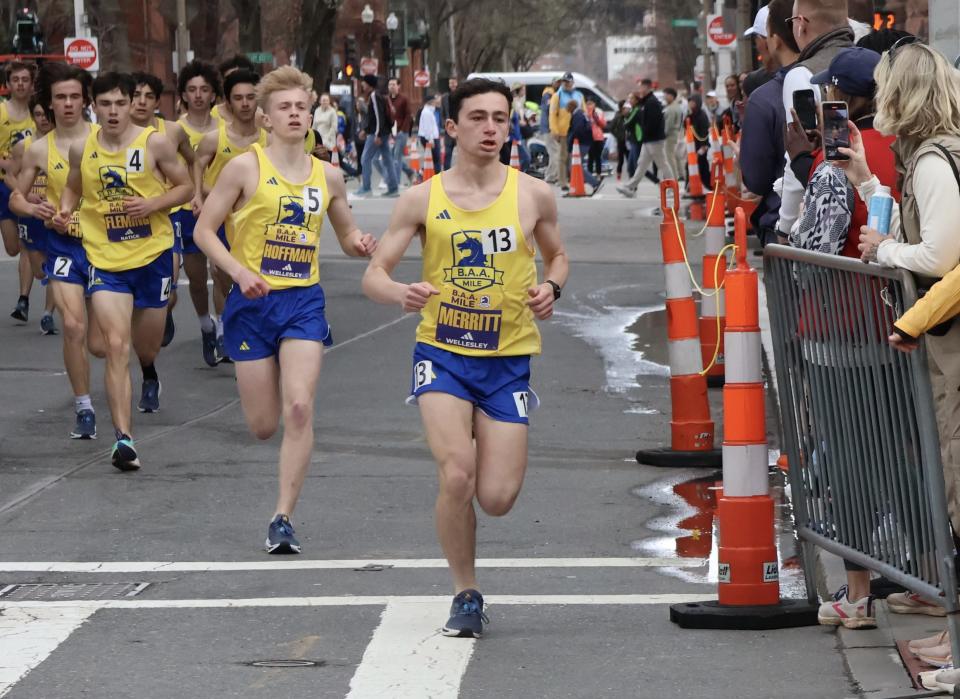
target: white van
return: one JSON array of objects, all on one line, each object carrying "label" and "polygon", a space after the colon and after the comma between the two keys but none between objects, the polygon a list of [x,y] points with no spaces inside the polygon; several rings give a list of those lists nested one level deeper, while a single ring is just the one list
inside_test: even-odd
[{"label": "white van", "polygon": [[[550,71],[548,72],[505,72],[473,73],[469,75],[467,79],[478,77],[502,81],[509,87],[516,83],[520,83],[526,86],[526,100],[539,104],[541,99],[543,90],[552,83],[554,79],[562,75],[565,71]],[[617,108],[617,102],[600,88],[595,81],[580,73],[573,73],[575,89],[583,93],[585,99],[594,99],[598,105],[603,111],[608,121],[615,116]]]}]

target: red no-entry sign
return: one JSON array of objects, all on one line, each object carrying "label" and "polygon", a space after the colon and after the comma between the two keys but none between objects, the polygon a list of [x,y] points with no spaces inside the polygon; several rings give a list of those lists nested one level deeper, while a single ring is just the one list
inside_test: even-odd
[{"label": "red no-entry sign", "polygon": [[96,38],[92,37],[69,37],[64,40],[64,53],[66,57],[66,62],[89,71],[95,71],[99,70],[99,57],[98,42]]}]

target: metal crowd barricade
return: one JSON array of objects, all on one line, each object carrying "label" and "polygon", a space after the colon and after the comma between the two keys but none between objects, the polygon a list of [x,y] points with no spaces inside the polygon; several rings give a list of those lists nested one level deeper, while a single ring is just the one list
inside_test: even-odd
[{"label": "metal crowd barricade", "polygon": [[778,389],[797,531],[803,545],[808,596],[816,598],[810,546],[816,545],[879,573],[928,598],[939,601],[947,611],[954,657],[960,657],[960,620],[953,544],[944,486],[937,426],[924,348],[907,355],[894,350],[887,342],[894,320],[918,298],[911,273],[864,264],[858,260],[772,245],[764,247],[764,279],[771,322]]}]

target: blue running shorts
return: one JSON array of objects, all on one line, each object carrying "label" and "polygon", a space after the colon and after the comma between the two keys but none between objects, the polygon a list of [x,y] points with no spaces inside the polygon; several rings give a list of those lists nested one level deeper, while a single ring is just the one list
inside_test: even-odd
[{"label": "blue running shorts", "polygon": [[408,404],[416,404],[416,398],[426,392],[435,391],[449,394],[470,402],[489,417],[497,421],[528,424],[528,415],[539,406],[539,399],[530,387],[530,356],[478,357],[458,354],[423,343],[417,343],[414,349],[411,394],[407,400]]},{"label": "blue running shorts", "polygon": [[47,240],[48,230],[42,221],[34,218],[17,217],[17,221],[19,237],[27,249],[42,252],[46,252],[47,248]]},{"label": "blue running shorts", "polygon": [[167,306],[172,284],[172,265],[173,255],[172,250],[166,250],[148,264],[137,268],[119,271],[108,271],[90,267],[90,279],[88,287],[91,294],[101,291],[109,291],[133,295],[135,308],[163,308]]},{"label": "blue running shorts", "polygon": [[0,179],[0,220],[9,219],[17,219],[16,215],[11,212],[9,208],[9,201],[12,191],[7,184]]},{"label": "blue running shorts", "polygon": [[[182,218],[184,211],[183,209],[169,213],[169,218],[173,227],[174,237],[174,242],[172,250],[175,254],[183,254],[182,227],[183,227]],[[192,216],[192,213],[186,212]]]},{"label": "blue running shorts", "polygon": [[253,299],[245,298],[237,285],[233,286],[226,300],[223,316],[224,332],[224,343],[227,355],[234,361],[250,361],[278,355],[281,341],[285,339],[300,339],[314,341],[329,345],[331,336],[330,328],[325,317],[325,297],[322,287],[318,284],[307,287],[297,287],[272,291],[264,297]]},{"label": "blue running shorts", "polygon": [[171,213],[171,217],[176,217],[180,224],[180,235],[182,243],[182,254],[203,254],[201,249],[194,243],[193,236],[197,218],[193,214],[192,210],[187,208]]},{"label": "blue running shorts", "polygon": [[47,261],[44,266],[44,271],[50,280],[67,283],[81,285],[86,289],[88,287],[90,266],[84,249],[80,239],[62,235],[52,230],[48,230],[46,240]]}]

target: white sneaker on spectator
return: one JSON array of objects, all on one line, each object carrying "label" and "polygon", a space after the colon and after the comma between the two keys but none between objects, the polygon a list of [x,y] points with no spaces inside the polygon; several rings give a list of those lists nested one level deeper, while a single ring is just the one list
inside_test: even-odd
[{"label": "white sneaker on spectator", "polygon": [[949,644],[949,634],[947,629],[937,634],[920,639],[910,640],[908,643],[908,650],[916,656],[917,653],[925,649],[931,648],[945,644]]},{"label": "white sneaker on spectator", "polygon": [[948,643],[938,646],[923,649],[914,654],[923,662],[934,667],[945,668],[952,666],[951,647],[949,641]]},{"label": "white sneaker on spectator", "polygon": [[936,683],[936,676],[944,672],[952,671],[952,668],[947,668],[945,669],[937,669],[918,673],[918,678],[921,684],[925,689],[934,690],[940,689]]},{"label": "white sneaker on spectator", "polygon": [[838,626],[842,625],[846,628],[852,629],[875,628],[876,624],[873,607],[873,598],[868,596],[854,602],[850,601],[847,597],[847,586],[843,585],[836,593],[833,600],[821,604],[818,611],[818,622],[822,625]]},{"label": "white sneaker on spectator", "polygon": [[946,615],[945,609],[938,605],[928,602],[915,593],[905,592],[901,593],[892,593],[886,599],[889,610],[894,613],[903,614],[920,614],[932,616],[942,617]]},{"label": "white sneaker on spectator", "polygon": [[381,180],[381,181],[378,185],[378,189],[383,190],[387,190],[388,188],[387,184],[385,181]]},{"label": "white sneaker on spectator", "polygon": [[960,670],[952,668],[938,670],[933,678],[934,689],[939,689],[953,694],[956,685],[960,684]]}]

